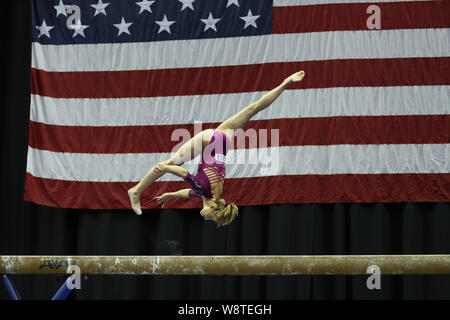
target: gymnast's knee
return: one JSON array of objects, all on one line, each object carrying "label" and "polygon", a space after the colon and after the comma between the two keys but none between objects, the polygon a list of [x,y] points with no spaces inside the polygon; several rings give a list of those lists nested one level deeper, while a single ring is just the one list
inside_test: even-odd
[{"label": "gymnast's knee", "polygon": [[160,165],[172,165],[174,164],[171,159],[168,159],[157,163],[154,167],[156,167]]},{"label": "gymnast's knee", "polygon": [[180,166],[184,163],[181,158],[177,155],[173,157],[164,161],[163,161],[158,164],[169,165],[176,165]]},{"label": "gymnast's knee", "polygon": [[184,164],[185,160],[182,152],[177,152],[173,157],[166,161],[169,161],[171,165],[176,165],[180,166]]}]

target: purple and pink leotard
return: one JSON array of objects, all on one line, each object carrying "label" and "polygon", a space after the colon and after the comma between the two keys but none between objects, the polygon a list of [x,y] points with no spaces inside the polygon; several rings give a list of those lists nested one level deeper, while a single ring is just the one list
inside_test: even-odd
[{"label": "purple and pink leotard", "polygon": [[225,178],[225,159],[230,143],[230,141],[224,132],[215,130],[209,144],[203,151],[201,161],[198,167],[198,171],[195,176],[190,173],[183,179],[193,188],[189,192],[189,197],[200,197],[213,198],[211,189],[211,185],[218,182],[223,182]]}]

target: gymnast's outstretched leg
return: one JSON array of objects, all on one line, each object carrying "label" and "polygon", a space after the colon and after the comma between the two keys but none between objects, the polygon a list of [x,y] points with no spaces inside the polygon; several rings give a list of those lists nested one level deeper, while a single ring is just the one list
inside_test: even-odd
[{"label": "gymnast's outstretched leg", "polygon": [[223,132],[231,139],[232,138],[235,130],[239,129],[244,127],[251,118],[259,112],[265,109],[271,105],[280,95],[288,86],[295,82],[301,81],[305,75],[305,71],[300,71],[293,74],[287,78],[277,87],[267,93],[261,97],[258,101],[253,103],[249,105],[233,116],[226,120],[220,125],[216,129]]},{"label": "gymnast's outstretched leg", "polygon": [[161,162],[152,167],[140,182],[132,188],[128,190],[128,193],[132,207],[135,213],[139,215],[142,214],[140,203],[140,197],[143,191],[151,184],[165,174],[157,169],[157,165],[181,165],[185,162],[193,159],[202,152],[204,148],[209,142],[213,134],[213,129],[208,129],[200,132],[180,147],[173,157],[167,160]]}]

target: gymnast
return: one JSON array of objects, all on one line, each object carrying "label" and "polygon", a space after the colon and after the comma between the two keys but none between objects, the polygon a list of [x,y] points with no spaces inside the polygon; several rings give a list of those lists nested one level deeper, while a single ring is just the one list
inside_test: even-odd
[{"label": "gymnast", "polygon": [[[184,189],[174,192],[165,193],[154,199],[163,206],[169,200],[175,198],[182,198],[186,199],[196,197],[203,199],[203,207],[199,214],[206,220],[213,220],[219,228],[229,224],[238,215],[238,208],[234,202],[229,202],[221,198],[225,174],[225,157],[234,134],[235,130],[243,128],[254,115],[271,105],[288,86],[303,79],[305,72],[299,71],[286,78],[280,85],[264,95],[257,101],[249,105],[222,123],[215,129],[209,129],[201,131],[180,147],[173,157],[155,165],[138,184],[128,190],[132,208],[136,214],[141,215],[140,196],[147,187],[166,173],[170,173],[182,178],[190,185],[192,189]],[[193,159],[201,153],[202,155],[197,174],[195,176],[180,166],[185,162]]]}]

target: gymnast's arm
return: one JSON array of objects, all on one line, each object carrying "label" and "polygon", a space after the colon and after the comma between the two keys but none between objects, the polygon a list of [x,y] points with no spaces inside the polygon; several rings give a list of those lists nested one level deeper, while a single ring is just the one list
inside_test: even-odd
[{"label": "gymnast's arm", "polygon": [[165,203],[170,200],[176,198],[181,198],[186,199],[191,198],[190,194],[190,190],[192,189],[183,189],[175,192],[171,192],[165,193],[158,197],[153,198],[157,201],[158,204],[162,204],[162,207],[164,207]]}]

